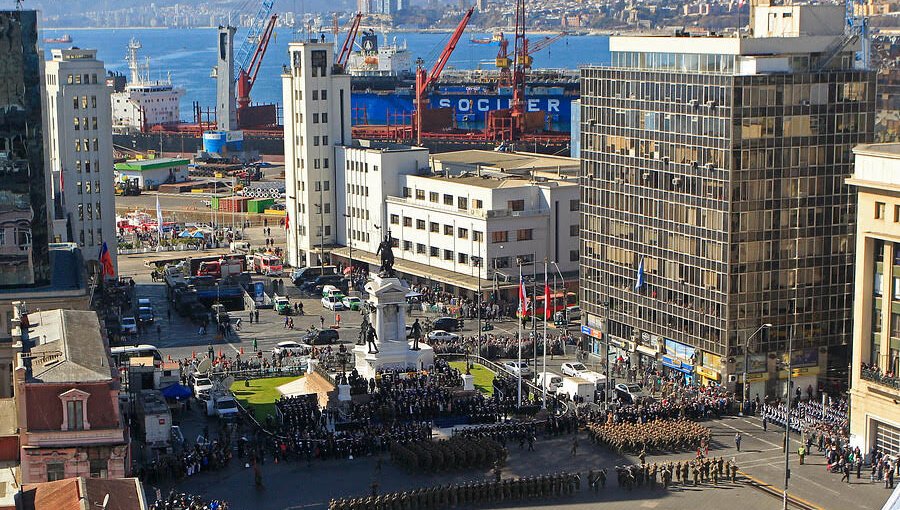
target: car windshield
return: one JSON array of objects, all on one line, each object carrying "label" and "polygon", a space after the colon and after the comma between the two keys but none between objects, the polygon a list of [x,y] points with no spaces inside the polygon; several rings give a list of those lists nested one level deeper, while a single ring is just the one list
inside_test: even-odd
[{"label": "car windshield", "polygon": [[581,371],[586,371],[587,369],[583,364],[579,363],[575,363],[570,366],[574,369],[572,370]]},{"label": "car windshield", "polygon": [[211,385],[211,383],[209,379],[197,379],[196,383],[196,386],[207,386]]},{"label": "car windshield", "polygon": [[639,385],[635,384],[628,384],[630,385],[626,385],[626,387],[629,392],[636,393],[641,391],[642,389]]},{"label": "car windshield", "polygon": [[135,320],[132,318],[123,318],[122,320],[122,324],[125,325],[129,325],[134,324]]},{"label": "car windshield", "polygon": [[216,404],[216,408],[221,410],[225,410],[236,409],[237,406],[235,401],[231,400],[219,400]]}]

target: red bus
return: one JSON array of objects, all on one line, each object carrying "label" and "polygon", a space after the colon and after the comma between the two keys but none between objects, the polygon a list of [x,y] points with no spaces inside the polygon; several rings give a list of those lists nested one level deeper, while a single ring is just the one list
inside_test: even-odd
[{"label": "red bus", "polygon": [[[577,295],[573,292],[561,292],[551,293],[550,298],[550,303],[549,308],[551,321],[557,311],[564,311],[567,307],[577,305]],[[534,299],[533,307],[529,307],[529,316],[532,312],[536,313],[538,318],[542,318],[546,317],[545,312],[545,304],[544,306],[545,296],[543,293],[539,293]]]}]

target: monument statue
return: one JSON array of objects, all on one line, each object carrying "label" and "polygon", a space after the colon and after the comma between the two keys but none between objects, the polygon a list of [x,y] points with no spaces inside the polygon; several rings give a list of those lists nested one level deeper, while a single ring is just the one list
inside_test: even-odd
[{"label": "monument statue", "polygon": [[362,321],[359,332],[358,339],[355,345],[365,345],[366,341],[366,333],[370,325],[368,307],[367,303],[363,303]]},{"label": "monument statue", "polygon": [[378,339],[374,326],[368,323],[364,332],[369,354],[375,354],[379,353],[379,349],[375,341]]},{"label": "monument statue", "polygon": [[419,341],[422,335],[422,329],[418,319],[417,317],[411,327],[411,335],[413,339],[413,344],[410,350],[420,350]]},{"label": "monument statue", "polygon": [[390,233],[389,231],[377,248],[376,255],[380,254],[381,258],[381,269],[378,275],[384,277],[395,277],[395,272],[393,268],[394,262],[394,257],[392,249],[392,243]]}]

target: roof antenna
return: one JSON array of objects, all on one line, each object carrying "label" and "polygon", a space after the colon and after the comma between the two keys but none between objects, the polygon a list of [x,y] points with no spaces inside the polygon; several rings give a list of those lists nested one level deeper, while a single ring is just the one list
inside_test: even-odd
[{"label": "roof antenna", "polygon": [[23,7],[24,1],[25,0],[16,0],[16,9],[17,11],[21,11]]}]

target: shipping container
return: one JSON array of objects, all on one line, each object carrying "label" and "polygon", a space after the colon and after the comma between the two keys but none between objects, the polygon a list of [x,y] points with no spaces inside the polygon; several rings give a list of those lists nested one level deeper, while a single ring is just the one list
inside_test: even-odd
[{"label": "shipping container", "polygon": [[271,207],[274,203],[274,198],[260,198],[258,199],[253,199],[248,201],[247,206],[247,212],[260,214],[264,212],[267,208]]}]

